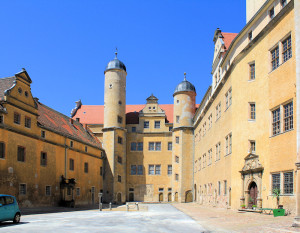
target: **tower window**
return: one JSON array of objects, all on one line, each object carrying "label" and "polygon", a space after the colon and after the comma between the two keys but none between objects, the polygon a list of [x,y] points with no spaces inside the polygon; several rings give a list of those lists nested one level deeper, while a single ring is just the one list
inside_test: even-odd
[{"label": "tower window", "polygon": [[176,116],[176,123],[179,123],[180,117],[181,116]]},{"label": "tower window", "polygon": [[122,137],[119,137],[118,135],[118,142],[119,144],[123,144],[123,142]]},{"label": "tower window", "polygon": [[41,152],[41,156],[40,161],[41,166],[46,166],[47,164],[47,153],[45,152]]},{"label": "tower window", "polygon": [[84,164],[84,172],[87,173],[88,173],[88,163],[86,161]]},{"label": "tower window", "polygon": [[121,177],[122,176],[118,175],[118,182],[121,182]]},{"label": "tower window", "polygon": [[118,123],[122,124],[123,118],[120,116],[118,116],[117,121],[118,119]]}]

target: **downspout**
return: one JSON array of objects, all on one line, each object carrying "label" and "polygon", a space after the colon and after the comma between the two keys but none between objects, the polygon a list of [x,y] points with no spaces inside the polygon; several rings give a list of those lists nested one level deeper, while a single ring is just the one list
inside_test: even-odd
[{"label": "downspout", "polygon": [[295,215],[293,226],[296,227],[300,227],[300,24],[299,26],[300,18],[300,1],[296,0],[295,2],[294,0],[294,14],[295,36],[295,45],[296,77],[296,101],[297,115],[296,119],[297,123],[297,139],[296,137],[297,143],[296,141],[297,149],[297,156],[295,165],[296,165],[296,198],[296,217]]},{"label": "downspout", "polygon": [[[197,203],[197,198],[196,200],[197,194],[198,193],[195,193],[195,169],[194,165],[196,164],[194,164],[195,158],[195,131],[194,133],[195,129],[193,128],[193,143],[192,154],[193,152],[192,158],[193,156],[192,163],[192,169],[193,167],[192,172],[193,172],[192,179],[193,183],[192,184],[194,196],[194,202]],[[197,192],[197,189],[196,190]]]},{"label": "downspout", "polygon": [[64,144],[65,148],[65,174],[64,175],[67,180],[67,150],[66,137],[65,138],[65,146]]}]

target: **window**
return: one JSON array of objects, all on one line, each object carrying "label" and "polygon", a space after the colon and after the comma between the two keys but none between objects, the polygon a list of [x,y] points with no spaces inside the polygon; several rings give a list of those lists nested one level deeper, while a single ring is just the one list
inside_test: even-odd
[{"label": "window", "polygon": [[100,176],[103,176],[103,167],[101,165],[100,170]]},{"label": "window", "polygon": [[120,116],[118,116],[117,119],[118,123],[122,124],[123,118]]},{"label": "window", "polygon": [[282,46],[283,50],[282,54],[283,56],[283,62],[285,62],[292,57],[291,39],[291,36],[290,36],[282,42]]},{"label": "window", "polygon": [[285,105],[284,106],[284,129],[285,131],[293,129],[293,102],[289,103]]},{"label": "window", "polygon": [[278,45],[276,48],[271,51],[271,62],[272,70],[275,70],[279,65],[279,50]]},{"label": "window", "polygon": [[273,135],[276,135],[280,133],[280,108],[277,109],[273,111],[272,112],[272,119],[273,117],[272,126],[272,131]]},{"label": "window", "polygon": [[25,162],[25,148],[20,146],[18,146],[17,157],[17,161],[24,162]]},{"label": "window", "polygon": [[0,115],[0,124],[3,124],[4,122],[4,116],[2,115]]},{"label": "window", "polygon": [[5,143],[4,142],[0,142],[0,159],[4,159],[5,157]]},{"label": "window", "polygon": [[119,144],[123,144],[123,142],[122,137],[119,137],[118,135],[118,142]]},{"label": "window", "polygon": [[169,131],[172,131],[173,129],[173,127],[171,125],[169,128]]},{"label": "window", "polygon": [[137,146],[136,143],[137,142],[131,142],[131,151],[136,151],[137,148],[135,147]]},{"label": "window", "polygon": [[206,122],[204,122],[203,127],[203,136],[205,136],[206,132]]},{"label": "window", "polygon": [[122,157],[118,156],[117,159],[118,163],[122,164]]},{"label": "window", "polygon": [[149,175],[154,175],[154,165],[149,165]]},{"label": "window", "polygon": [[218,120],[221,116],[221,101],[216,107],[216,120]]},{"label": "window", "polygon": [[84,172],[87,173],[88,173],[88,163],[86,161],[84,164]]},{"label": "window", "polygon": [[224,180],[224,195],[227,195],[227,180]]},{"label": "window", "polygon": [[172,188],[168,188],[168,191],[171,192],[172,190]]},{"label": "window", "polygon": [[175,140],[176,138],[176,143],[179,144],[179,137],[177,135],[176,137]]},{"label": "window", "polygon": [[287,4],[287,0],[281,0],[281,6],[283,7]]},{"label": "window", "polygon": [[167,174],[170,175],[172,174],[172,165],[168,165],[168,169]]},{"label": "window", "polygon": [[176,123],[179,123],[180,119],[180,116],[176,116]]},{"label": "window", "polygon": [[139,165],[137,166],[138,170],[137,168],[137,174],[139,175],[143,175],[143,165]]},{"label": "window", "polygon": [[255,153],[256,149],[256,144],[254,140],[250,140],[250,153]]},{"label": "window", "polygon": [[159,192],[163,192],[164,190],[164,188],[159,188]]},{"label": "window", "polygon": [[85,152],[88,152],[88,148],[89,147],[85,146]]},{"label": "window", "polygon": [[161,165],[156,165],[155,168],[155,175],[160,175],[161,173]]},{"label": "window", "polygon": [[160,121],[155,121],[155,128],[160,128]]},{"label": "window", "polygon": [[74,160],[73,159],[69,159],[69,170],[74,171]]},{"label": "window", "polygon": [[31,118],[26,116],[25,117],[25,127],[27,128],[31,128]]},{"label": "window", "polygon": [[201,169],[201,157],[197,160],[199,161],[198,170],[199,172]]},{"label": "window", "polygon": [[160,151],[161,149],[161,142],[149,142],[149,151]]},{"label": "window", "polygon": [[118,182],[121,182],[122,180],[120,175],[118,175]]},{"label": "window", "polygon": [[270,19],[273,19],[275,15],[274,11],[274,7],[272,7],[269,11],[269,15]]},{"label": "window", "polygon": [[221,151],[221,143],[220,142],[216,144],[216,161],[220,160],[221,156],[220,157]]},{"label": "window", "polygon": [[20,124],[20,114],[16,112],[14,114],[14,123],[16,124]]},{"label": "window", "polygon": [[137,169],[136,165],[131,165],[131,175],[136,175],[137,173]]},{"label": "window", "polygon": [[250,78],[249,76],[250,80],[255,80],[255,63],[253,63],[249,65],[249,71],[250,71],[249,73],[250,75],[249,74]]},{"label": "window", "polygon": [[175,162],[178,163],[179,163],[179,157],[177,156],[175,156]]},{"label": "window", "polygon": [[26,184],[19,184],[19,194],[22,195],[26,195],[27,193],[27,191]]},{"label": "window", "polygon": [[203,157],[203,168],[207,167],[206,166],[206,154],[205,154],[201,157]]},{"label": "window", "polygon": [[132,132],[136,132],[136,127],[132,127]]},{"label": "window", "polygon": [[46,133],[43,129],[41,132],[41,137],[44,138],[45,138]]},{"label": "window", "polygon": [[74,146],[74,142],[72,141],[70,141],[70,147],[72,148]]},{"label": "window", "polygon": [[248,38],[250,42],[252,39],[252,31],[251,30],[248,34]]},{"label": "window", "polygon": [[149,121],[144,121],[144,128],[149,128]]},{"label": "window", "polygon": [[139,151],[143,151],[143,142],[138,142],[137,147],[138,145],[137,150]]},{"label": "window", "polygon": [[168,150],[171,151],[172,149],[172,142],[168,142]]},{"label": "window", "polygon": [[47,164],[47,153],[45,152],[41,152],[40,162],[41,166],[46,166]]},{"label": "window", "polygon": [[76,189],[76,195],[79,196],[80,196],[80,188],[78,186]]},{"label": "window", "polygon": [[208,152],[208,165],[211,165],[212,163],[212,150],[211,148]]},{"label": "window", "polygon": [[250,120],[255,120],[256,118],[256,108],[255,103],[251,103],[249,104],[250,110],[250,117],[249,115]]},{"label": "window", "polygon": [[51,186],[46,186],[45,191],[45,195],[47,196],[51,196]]},{"label": "window", "polygon": [[177,174],[175,174],[175,180],[178,181],[179,179],[179,175]]},{"label": "window", "polygon": [[218,195],[222,194],[221,193],[221,183],[222,182],[218,181]]},{"label": "window", "polygon": [[284,194],[293,194],[293,172],[287,172],[285,173],[284,174]]},{"label": "window", "polygon": [[210,114],[210,116],[208,118],[209,126],[209,130],[212,126],[212,114]]},{"label": "window", "polygon": [[232,135],[230,134],[228,135],[227,135],[225,139],[226,141],[226,155],[230,154],[232,151]]},{"label": "window", "polygon": [[129,190],[130,192],[134,192],[134,188],[129,188]]},{"label": "window", "polygon": [[232,91],[231,87],[226,93],[225,95],[226,109],[228,109],[232,102],[232,93],[231,89]]},{"label": "window", "polygon": [[274,189],[279,189],[280,191],[280,173],[276,173],[278,174],[272,174],[272,194],[273,192]]}]

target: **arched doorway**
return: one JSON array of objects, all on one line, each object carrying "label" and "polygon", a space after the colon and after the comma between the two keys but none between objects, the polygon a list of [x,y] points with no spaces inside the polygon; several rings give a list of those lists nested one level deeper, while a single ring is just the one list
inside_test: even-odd
[{"label": "arched doorway", "polygon": [[257,205],[257,185],[254,181],[250,183],[249,188],[249,196],[248,207],[251,208],[252,208],[252,205]]},{"label": "arched doorway", "polygon": [[129,193],[129,202],[133,202],[134,200],[134,193]]},{"label": "arched doorway", "polygon": [[187,191],[186,190],[185,200],[186,204],[188,202],[192,202],[193,200],[193,195],[191,190]]},{"label": "arched doorway", "polygon": [[168,193],[168,202],[171,202],[172,200],[172,193]]},{"label": "arched doorway", "polygon": [[194,201],[197,201],[197,191],[196,184],[194,184]]},{"label": "arched doorway", "polygon": [[119,203],[123,202],[121,200],[121,193],[118,193],[117,196],[117,202]]},{"label": "arched doorway", "polygon": [[175,202],[178,202],[178,192],[176,192],[175,195]]},{"label": "arched doorway", "polygon": [[163,193],[159,193],[159,202],[163,202]]}]

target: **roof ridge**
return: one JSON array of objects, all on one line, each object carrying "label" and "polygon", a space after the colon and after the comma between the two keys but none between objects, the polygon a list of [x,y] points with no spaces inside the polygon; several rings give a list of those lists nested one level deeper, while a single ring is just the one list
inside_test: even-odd
[{"label": "roof ridge", "polygon": [[8,77],[0,78],[0,80],[12,78],[17,78],[15,76],[12,76]]}]

